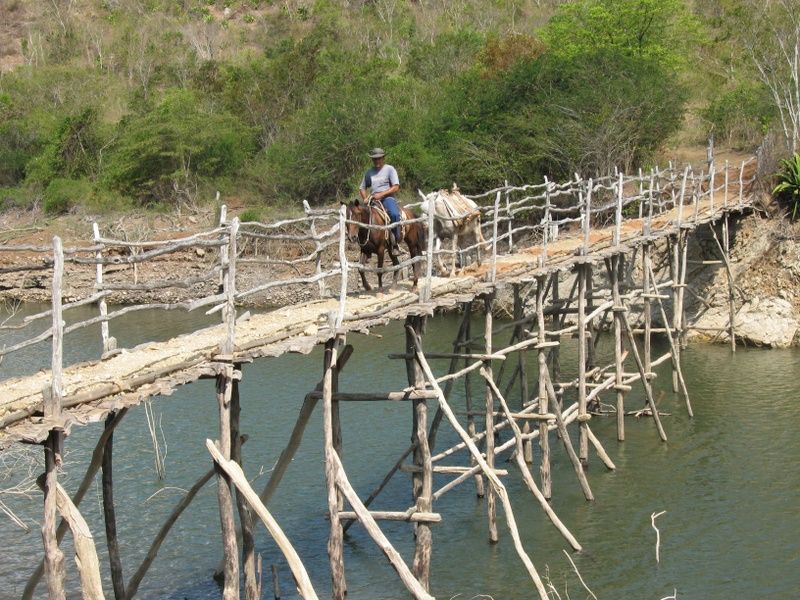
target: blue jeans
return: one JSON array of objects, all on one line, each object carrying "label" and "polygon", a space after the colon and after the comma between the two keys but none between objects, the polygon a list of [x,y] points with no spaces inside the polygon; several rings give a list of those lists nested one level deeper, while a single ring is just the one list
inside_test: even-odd
[{"label": "blue jeans", "polygon": [[[381,201],[392,223],[398,222],[401,218],[400,210],[394,197],[384,197]],[[392,229],[396,240],[399,244],[400,238],[400,228],[399,226]]]}]

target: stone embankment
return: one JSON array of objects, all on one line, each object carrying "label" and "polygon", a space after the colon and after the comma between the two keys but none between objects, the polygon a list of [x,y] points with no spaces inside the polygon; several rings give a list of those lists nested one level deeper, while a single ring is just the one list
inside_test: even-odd
[{"label": "stone embankment", "polygon": [[[731,267],[735,282],[735,333],[738,343],[749,346],[783,348],[800,344],[800,225],[776,216],[768,218],[756,213],[732,224]],[[725,343],[729,341],[727,331],[712,331],[727,328],[729,324],[728,293],[727,275],[724,266],[703,267],[701,272],[688,278],[693,282],[698,299],[692,307],[690,339]],[[719,258],[713,236],[707,231],[701,231],[694,244],[693,259],[706,260]]]}]

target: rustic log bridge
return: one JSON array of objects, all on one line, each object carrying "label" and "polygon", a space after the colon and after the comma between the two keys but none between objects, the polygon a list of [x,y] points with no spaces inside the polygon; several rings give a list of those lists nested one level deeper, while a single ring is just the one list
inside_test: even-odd
[{"label": "rustic log bridge", "polygon": [[[354,521],[362,523],[414,598],[431,598],[430,573],[434,525],[445,517],[444,507],[432,508],[447,493],[474,478],[478,498],[485,498],[490,541],[498,540],[495,502],[501,503],[515,549],[541,599],[547,592],[522,543],[507,491],[499,478],[508,472],[492,465],[509,451],[534,498],[574,550],[580,546],[551,508],[551,433],[560,439],[585,497],[594,498],[585,470],[592,450],[610,471],[616,466],[591,424],[602,394],[614,394],[618,440],[624,440],[625,397],[640,383],[647,407],[634,413],[652,418],[661,439],[666,439],[654,396],[658,366],[671,362],[674,390],[683,396],[688,414],[692,410],[680,360],[687,330],[684,297],[687,288],[687,240],[698,227],[710,225],[721,259],[702,263],[724,266],[728,275],[730,320],[726,329],[735,350],[735,290],[730,254],[730,218],[751,208],[751,166],[744,162],[722,185],[715,169],[697,176],[687,167],[680,187],[673,170],[628,176],[622,173],[586,180],[503,187],[478,195],[490,254],[485,265],[469,267],[452,280],[432,276],[434,215],[412,219],[428,233],[427,253],[379,271],[392,272],[414,264],[426,264],[419,292],[404,283],[379,294],[347,293],[350,274],[379,272],[348,257],[346,209],[304,209],[303,217],[242,226],[223,209],[218,227],[179,239],[130,242],[105,237],[93,226],[92,245],[64,249],[57,237],[50,246],[0,246],[0,250],[41,254],[45,260],[1,269],[5,273],[52,273],[51,307],[0,328],[21,334],[0,351],[0,359],[40,343],[52,344],[51,370],[0,383],[0,449],[15,441],[45,443],[44,561],[28,582],[22,597],[28,600],[45,571],[50,598],[64,598],[64,561],[58,545],[68,527],[74,530],[84,553],[92,539],[75,514],[99,468],[103,471],[102,496],[112,586],[116,599],[133,597],[175,521],[199,491],[216,473],[224,554],[221,566],[224,599],[240,598],[239,559],[247,600],[261,596],[260,567],[254,553],[253,512],[262,519],[289,559],[302,597],[316,598],[309,575],[265,508],[297,451],[315,405],[323,400],[324,448],[330,534],[328,545],[333,598],[346,598],[343,534]],[[200,478],[169,515],[141,564],[125,583],[117,542],[112,463],[114,429],[130,406],[205,377],[216,379],[220,429],[219,445],[209,444],[215,467]],[[243,363],[288,352],[308,352],[326,342],[324,378],[304,399],[292,432],[259,499],[242,471],[238,384]],[[340,402],[410,402],[412,442],[364,502],[355,494],[343,466]],[[350,393],[338,390],[338,376],[353,348],[344,344],[345,335],[406,318],[406,347],[388,358],[406,361],[408,386],[398,391]],[[221,324],[176,339],[116,350],[109,330],[118,318],[143,310],[199,310],[221,314]],[[56,479],[66,434],[72,426],[106,419],[106,426],[70,508]],[[201,274],[169,281],[148,277],[130,282],[128,264],[143,272],[148,264],[212,251],[219,260]],[[241,302],[290,284],[318,290],[318,298],[301,306],[236,318]],[[426,315],[463,306],[463,317],[451,352],[424,353],[421,346]],[[101,361],[63,366],[63,336],[99,324]],[[371,511],[367,508],[397,472],[409,474],[414,502],[408,509]],[[381,520],[405,521],[414,526],[414,561],[407,564],[376,525]],[[112,291],[180,292],[179,300],[108,309],[106,302]],[[94,290],[84,298],[62,302],[66,263],[70,270],[94,269]],[[275,264],[293,269],[292,278],[261,277],[250,288],[237,288],[237,269],[270,268]],[[293,247],[292,259],[240,255],[243,240],[253,247],[263,240]],[[506,285],[514,291],[512,319],[496,328],[493,312],[495,293]],[[560,347],[575,337],[579,356],[575,379],[562,381]],[[81,558],[80,571],[99,575],[81,584],[86,597],[103,597],[96,558]],[[433,453],[441,423],[453,426],[461,442]],[[613,363],[597,366],[597,344],[606,334],[614,334]],[[98,315],[64,324],[64,313],[96,304]],[[650,342],[654,334],[664,336],[670,349],[656,358]],[[641,257],[642,286],[632,286],[630,265]],[[482,300],[483,324],[472,333],[474,300]],[[465,407],[451,407],[454,386],[463,382]],[[51,319],[49,329],[24,339],[26,327]],[[448,373],[435,377],[428,361],[449,360]],[[560,297],[560,276],[574,273],[570,294]],[[463,466],[438,464],[464,450]],[[434,474],[453,476],[436,491],[432,486]],[[642,311],[644,325],[628,320],[632,308]],[[605,261],[607,284],[592,275]],[[234,510],[242,522],[241,547],[237,542]],[[654,260],[659,241],[666,241],[669,250]],[[493,433],[511,429],[512,437],[502,442]],[[511,332],[507,345],[497,345],[499,333]],[[482,377],[480,406],[476,405],[477,375]],[[429,423],[428,404],[433,399],[439,405]],[[663,325],[653,328],[652,311],[657,310]],[[197,288],[213,289],[211,294],[193,296]],[[69,514],[56,529],[56,514]],[[714,193],[724,193],[725,202],[714,202]],[[632,209],[640,220],[623,218]],[[580,232],[562,233],[578,223]],[[738,202],[728,202],[729,192],[738,195]],[[535,368],[526,358],[536,351]],[[540,481],[533,479],[534,458]]]}]

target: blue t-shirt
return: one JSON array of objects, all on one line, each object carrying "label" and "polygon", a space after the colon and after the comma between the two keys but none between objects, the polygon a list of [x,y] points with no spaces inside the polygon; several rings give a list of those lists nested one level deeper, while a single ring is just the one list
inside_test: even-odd
[{"label": "blue t-shirt", "polygon": [[359,188],[365,190],[369,187],[372,193],[384,192],[394,185],[399,185],[399,178],[397,172],[393,166],[386,164],[379,170],[374,167],[370,168],[365,174]]}]

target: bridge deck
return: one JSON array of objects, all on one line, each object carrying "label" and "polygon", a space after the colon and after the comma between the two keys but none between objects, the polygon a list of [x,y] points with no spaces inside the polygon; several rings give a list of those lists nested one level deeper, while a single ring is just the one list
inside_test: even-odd
[{"label": "bridge deck", "polygon": [[[219,345],[225,334],[223,325],[206,328],[159,343],[147,343],[121,352],[106,359],[69,366],[63,372],[63,416],[58,424],[41,417],[42,391],[50,385],[50,371],[40,371],[34,375],[0,381],[0,449],[16,441],[41,442],[52,426],[59,425],[68,430],[72,425],[100,421],[112,410],[136,404],[149,397],[170,394],[177,386],[214,375],[225,361],[248,362],[263,356],[278,356],[287,352],[309,353],[318,343],[332,337],[329,314],[339,310],[339,298],[331,298],[254,315],[237,325],[234,357],[220,357]],[[419,304],[419,297],[406,281],[383,291],[348,294],[342,331],[357,331],[415,314],[430,314],[436,308],[451,307],[498,287],[557,270],[568,270],[581,261],[596,262],[613,253],[628,251],[646,241],[665,237],[676,233],[674,209],[652,218],[652,235],[645,237],[642,232],[643,221],[638,219],[624,220],[619,247],[612,244],[614,226],[592,230],[590,254],[579,256],[583,241],[581,234],[565,235],[549,244],[546,266],[540,267],[541,246],[530,247],[512,254],[497,257],[495,283],[488,281],[489,264],[469,268],[460,277],[432,279],[430,301]],[[728,212],[740,212],[739,206],[720,207],[718,202],[712,214],[709,201],[700,202],[696,217],[681,227],[692,228],[718,219]]]}]

